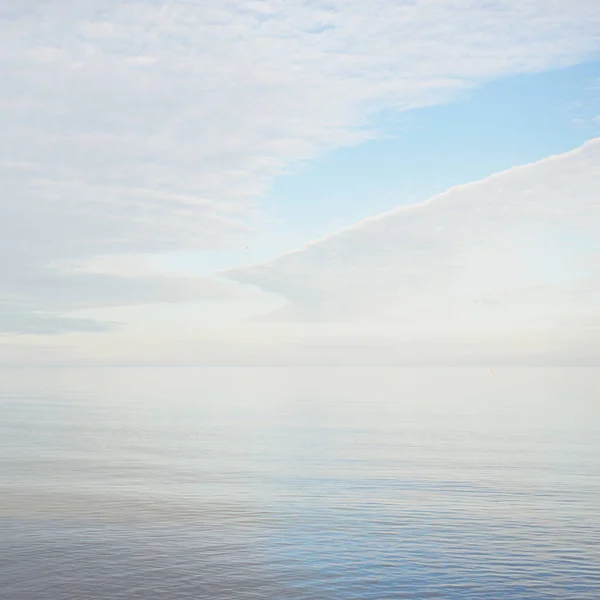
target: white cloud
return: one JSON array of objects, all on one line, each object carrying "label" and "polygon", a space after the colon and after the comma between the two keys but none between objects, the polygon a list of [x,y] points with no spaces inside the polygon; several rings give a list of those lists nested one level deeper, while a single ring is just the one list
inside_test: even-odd
[{"label": "white cloud", "polygon": [[[73,260],[81,262],[99,255],[153,252],[181,248],[215,248],[248,229],[255,211],[253,203],[290,161],[312,158],[319,152],[363,140],[369,113],[384,108],[403,110],[448,100],[469,85],[505,74],[538,70],[579,61],[599,48],[600,14],[594,1],[578,0],[548,3],[544,0],[483,2],[472,0],[423,0],[414,2],[346,0],[323,2],[278,0],[247,2],[90,0],[86,2],[6,0],[0,9],[0,183],[2,187],[0,231],[0,298],[63,312],[78,304],[76,286],[86,287],[85,302],[98,304],[149,301],[170,296],[174,281],[158,277],[143,287],[122,277],[107,286],[97,273],[84,280],[67,269]],[[66,266],[61,274],[55,268],[62,260]],[[206,294],[219,293],[204,283]],[[203,294],[194,288],[186,297]]]},{"label": "white cloud", "polygon": [[589,346],[600,335],[600,137],[571,152],[498,174],[481,181],[456,187],[421,204],[405,207],[365,221],[262,265],[227,271],[228,277],[286,297],[290,303],[271,317],[278,321],[372,323],[371,333],[391,331],[393,336],[415,336],[432,344],[444,339],[475,342],[509,333],[516,345],[534,336],[538,340],[563,339]]}]

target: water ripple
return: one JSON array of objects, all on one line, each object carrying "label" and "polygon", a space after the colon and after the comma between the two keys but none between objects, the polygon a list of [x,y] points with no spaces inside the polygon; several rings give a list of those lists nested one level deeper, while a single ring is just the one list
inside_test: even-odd
[{"label": "water ripple", "polygon": [[600,407],[588,390],[600,389],[598,373],[565,373],[515,372],[495,375],[494,383],[467,370],[461,376],[422,372],[363,373],[260,370],[188,370],[174,379],[169,371],[78,372],[11,379],[0,394],[0,594],[2,600],[268,599],[332,600],[434,599],[455,600],[597,600],[600,587]]}]

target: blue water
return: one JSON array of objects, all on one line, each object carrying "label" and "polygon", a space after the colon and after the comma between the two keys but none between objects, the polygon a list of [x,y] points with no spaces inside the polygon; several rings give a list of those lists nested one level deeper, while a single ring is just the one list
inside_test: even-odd
[{"label": "blue water", "polygon": [[4,600],[129,599],[419,599],[599,599],[600,591],[600,372],[589,369],[495,369],[493,376],[482,369],[0,369],[0,597]]}]

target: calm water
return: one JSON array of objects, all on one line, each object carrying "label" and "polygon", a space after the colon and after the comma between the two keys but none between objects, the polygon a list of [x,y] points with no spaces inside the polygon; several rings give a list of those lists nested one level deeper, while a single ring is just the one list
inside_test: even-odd
[{"label": "calm water", "polygon": [[3,600],[304,599],[595,599],[600,598],[600,373],[592,369],[499,369],[491,377],[486,370],[201,369],[0,370],[0,596]]}]

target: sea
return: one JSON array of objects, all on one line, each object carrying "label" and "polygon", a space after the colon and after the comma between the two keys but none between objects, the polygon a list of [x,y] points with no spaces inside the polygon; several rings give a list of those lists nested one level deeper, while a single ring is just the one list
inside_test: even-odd
[{"label": "sea", "polygon": [[329,367],[199,368],[15,368],[0,368],[0,599],[5,600],[297,600],[398,600],[402,599],[493,600],[598,600],[600,596],[600,370],[592,368],[333,368]]}]

